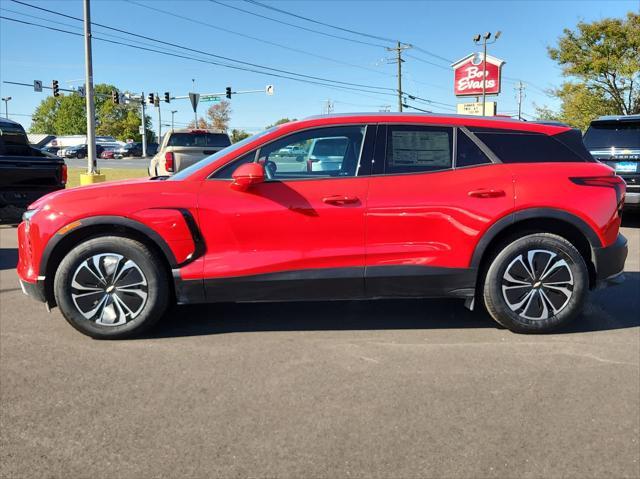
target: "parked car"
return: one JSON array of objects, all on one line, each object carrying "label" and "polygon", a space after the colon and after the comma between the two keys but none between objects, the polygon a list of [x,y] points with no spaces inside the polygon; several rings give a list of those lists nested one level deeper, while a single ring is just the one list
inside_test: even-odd
[{"label": "parked car", "polygon": [[46,146],[42,148],[40,148],[40,151],[54,155],[58,156],[57,155],[57,154],[60,149],[60,147],[54,146]]},{"label": "parked car", "polygon": [[[88,153],[88,148],[86,144],[79,145],[68,147],[58,151],[58,155],[67,158],[71,158],[82,159],[87,157]],[[99,158],[104,150],[104,146],[96,143],[96,154]]]},{"label": "parked car", "polygon": [[101,159],[112,159],[116,158],[116,154],[117,148],[115,147],[105,147],[99,155]]},{"label": "parked car", "polygon": [[17,221],[28,205],[42,196],[48,193],[65,188],[67,177],[67,170],[64,161],[48,153],[43,152],[29,145],[26,133],[20,124],[0,117],[0,221]]},{"label": "parked car", "polygon": [[115,152],[116,158],[135,157],[142,157],[142,143],[135,142],[133,143],[128,143],[118,148]]},{"label": "parked car", "polygon": [[158,151],[159,147],[159,144],[155,142],[151,143],[147,143],[147,156],[152,157],[156,155]]},{"label": "parked car", "polygon": [[584,136],[584,142],[593,157],[597,160],[612,167],[625,181],[627,189],[625,200],[625,206],[640,207],[640,115],[630,115],[626,116],[605,116],[592,121]]},{"label": "parked car", "polygon": [[221,133],[214,130],[198,129],[176,129],[164,135],[159,151],[150,161],[149,176],[165,176],[174,174],[227,147],[232,144],[229,137],[226,133]]},{"label": "parked car", "polygon": [[[580,313],[590,289],[619,280],[627,254],[626,240],[619,232],[625,185],[612,169],[595,161],[582,144],[580,132],[566,127],[476,117],[377,113],[315,117],[278,126],[237,143],[172,176],[89,186],[51,194],[32,204],[19,228],[19,276],[25,292],[51,306],[58,305],[70,325],[93,338],[117,339],[141,333],[158,321],[171,303],[443,297],[461,298],[471,308],[480,301],[496,321],[515,332],[546,332],[572,321]],[[281,172],[279,151],[288,145],[313,142],[325,138],[342,138],[347,143],[339,170]]]}]

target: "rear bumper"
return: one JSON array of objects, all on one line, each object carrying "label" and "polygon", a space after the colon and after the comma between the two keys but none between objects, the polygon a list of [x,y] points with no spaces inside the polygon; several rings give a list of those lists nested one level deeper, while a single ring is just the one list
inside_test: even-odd
[{"label": "rear bumper", "polygon": [[611,246],[600,248],[595,248],[593,252],[594,260],[594,264],[596,271],[596,280],[597,286],[606,286],[612,283],[617,283],[623,271],[628,252],[627,239],[620,233],[615,241]]}]

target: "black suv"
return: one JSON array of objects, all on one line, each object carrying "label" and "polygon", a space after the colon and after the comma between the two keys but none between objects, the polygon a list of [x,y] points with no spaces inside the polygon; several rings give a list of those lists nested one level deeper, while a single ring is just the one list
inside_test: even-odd
[{"label": "black suv", "polygon": [[604,116],[592,121],[584,136],[584,143],[591,154],[595,159],[615,169],[616,173],[624,179],[627,184],[627,189],[625,205],[640,206],[640,115],[629,115],[627,116]]}]

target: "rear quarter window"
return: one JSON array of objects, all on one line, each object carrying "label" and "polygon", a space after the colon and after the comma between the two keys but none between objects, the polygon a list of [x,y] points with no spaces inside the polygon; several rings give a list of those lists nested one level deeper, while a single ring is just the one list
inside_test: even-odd
[{"label": "rear quarter window", "polygon": [[502,131],[496,130],[472,129],[473,133],[504,163],[528,163],[551,162],[582,162],[589,161],[585,156],[564,144],[561,140],[554,137],[539,133],[524,132],[509,130]]}]

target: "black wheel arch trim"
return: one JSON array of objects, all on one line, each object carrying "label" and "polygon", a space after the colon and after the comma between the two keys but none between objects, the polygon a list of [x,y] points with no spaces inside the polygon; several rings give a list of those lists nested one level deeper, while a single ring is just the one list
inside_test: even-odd
[{"label": "black wheel arch trim", "polygon": [[471,267],[475,268],[479,268],[486,251],[495,238],[507,228],[522,221],[532,219],[549,219],[560,220],[568,223],[575,227],[585,236],[591,247],[592,251],[596,248],[602,248],[602,243],[596,233],[585,221],[573,214],[562,210],[551,208],[530,208],[510,213],[497,221],[486,231],[476,246],[471,261]]},{"label": "black wheel arch trim", "polygon": [[40,275],[46,275],[48,265],[52,254],[60,243],[71,234],[93,226],[121,226],[133,229],[149,238],[162,252],[169,263],[171,269],[180,268],[193,261],[204,254],[205,247],[203,239],[196,222],[193,216],[189,210],[182,208],[163,207],[162,209],[172,209],[180,212],[183,217],[192,237],[194,244],[194,251],[184,262],[178,263],[170,247],[161,235],[151,228],[139,221],[126,217],[110,215],[103,215],[84,218],[77,220],[81,223],[80,227],[72,229],[62,235],[57,233],[53,236],[44,249],[42,257],[40,261]]}]

